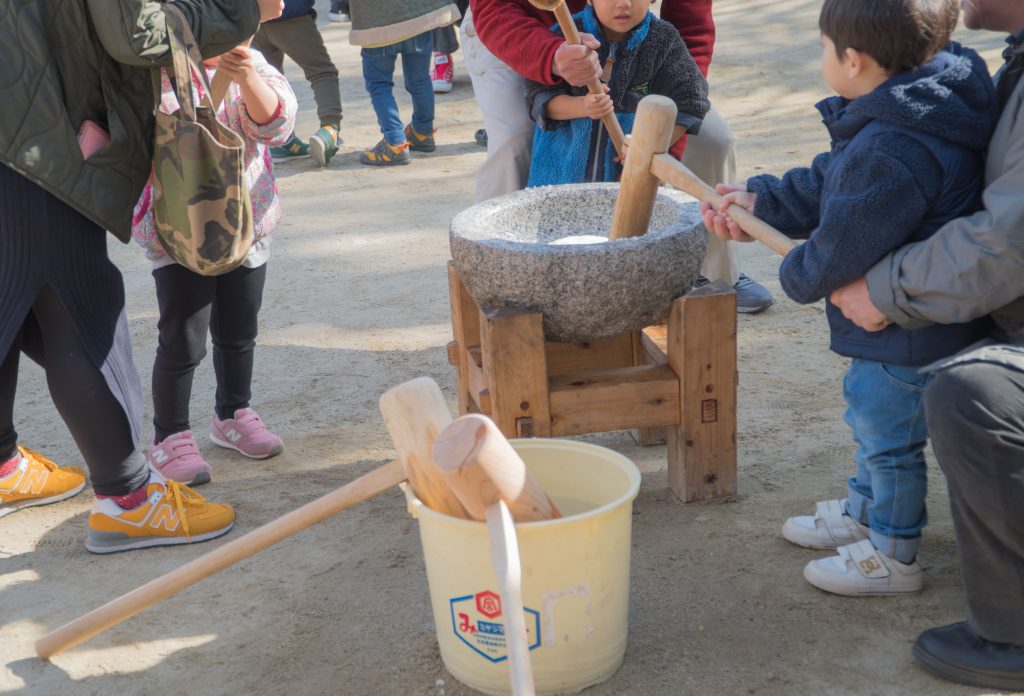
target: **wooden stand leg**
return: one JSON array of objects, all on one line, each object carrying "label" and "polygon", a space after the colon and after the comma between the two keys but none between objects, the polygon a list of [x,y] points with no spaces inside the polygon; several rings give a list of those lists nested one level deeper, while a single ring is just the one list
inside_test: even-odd
[{"label": "wooden stand leg", "polygon": [[[638,445],[645,446],[651,446],[665,444],[667,440],[667,433],[665,427],[658,427],[656,428],[637,428],[632,430],[631,433]],[[650,364],[650,359],[647,355],[642,345],[641,332],[635,332],[632,334],[633,366],[639,366]]]},{"label": "wooden stand leg", "polygon": [[456,381],[459,416],[478,411],[475,395],[471,395],[469,373],[470,363],[469,350],[480,346],[481,340],[479,310],[463,284],[453,264],[448,262],[449,292],[454,340],[452,350],[455,355],[449,354],[450,361],[456,369]]},{"label": "wooden stand leg", "polygon": [[668,428],[668,477],[671,488],[685,503],[733,495],[736,491],[736,293],[724,282],[719,281],[693,291],[674,303],[668,325],[667,360],[679,378],[681,394],[681,417],[679,426]]},{"label": "wooden stand leg", "polygon": [[483,311],[482,342],[483,365],[490,398],[491,417],[506,437],[549,437],[551,432],[550,404],[545,346],[541,314],[505,309],[491,309]]}]

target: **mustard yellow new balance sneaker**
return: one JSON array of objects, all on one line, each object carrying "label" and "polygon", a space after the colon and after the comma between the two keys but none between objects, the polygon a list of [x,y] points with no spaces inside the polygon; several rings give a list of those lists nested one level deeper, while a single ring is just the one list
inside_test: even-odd
[{"label": "mustard yellow new balance sneaker", "polygon": [[197,543],[221,536],[231,529],[235,520],[234,510],[228,505],[207,502],[201,495],[184,485],[165,478],[157,471],[151,470],[150,479],[146,486],[147,498],[140,506],[127,510],[121,507],[111,498],[96,498],[90,515],[86,548],[93,553],[110,553],[157,546]]},{"label": "mustard yellow new balance sneaker", "polygon": [[74,496],[84,488],[86,481],[86,474],[81,468],[72,466],[61,468],[35,451],[22,446],[17,446],[18,460],[14,471],[0,479],[0,517],[24,508],[54,503]]}]

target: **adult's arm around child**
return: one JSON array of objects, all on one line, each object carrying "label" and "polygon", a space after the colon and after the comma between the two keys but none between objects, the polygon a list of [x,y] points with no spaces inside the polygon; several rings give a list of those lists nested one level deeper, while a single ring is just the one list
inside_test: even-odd
[{"label": "adult's arm around child", "polygon": [[[819,221],[806,243],[797,247],[784,258],[779,272],[783,290],[795,301],[803,304],[815,302],[862,275],[887,253],[904,245],[918,229],[941,187],[941,180],[933,167],[914,165],[932,157],[926,147],[901,135],[887,134],[879,137],[873,147],[860,149],[844,158],[840,172],[829,172],[838,183],[821,198]],[[758,195],[754,213],[771,224],[779,222],[763,204],[773,196],[762,197],[765,187],[751,179],[747,186]],[[889,138],[900,138],[899,146],[885,143]],[[779,188],[773,192],[776,200],[782,202]]]},{"label": "adult's arm around child", "polygon": [[1024,295],[1024,205],[1021,192],[1024,188],[1024,118],[1017,118],[1005,141],[1008,145],[1001,173],[988,182],[982,197],[984,207],[972,215],[955,219],[944,225],[929,239],[906,246],[885,257],[867,273],[867,284],[872,303],[891,320],[908,329],[916,329],[931,323],[959,323],[986,315]]}]

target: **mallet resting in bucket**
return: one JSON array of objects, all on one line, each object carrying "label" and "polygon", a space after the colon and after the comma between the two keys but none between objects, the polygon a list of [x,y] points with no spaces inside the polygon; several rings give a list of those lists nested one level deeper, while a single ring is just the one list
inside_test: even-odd
[{"label": "mallet resting in bucket", "polygon": [[433,450],[434,461],[452,490],[473,518],[487,521],[493,567],[498,581],[507,624],[506,636],[511,670],[510,674],[514,696],[532,696],[534,691],[521,589],[521,564],[513,518],[519,521],[532,521],[557,518],[561,516],[553,502],[528,472],[524,463],[491,419],[478,414],[469,414],[456,419],[436,439]]}]

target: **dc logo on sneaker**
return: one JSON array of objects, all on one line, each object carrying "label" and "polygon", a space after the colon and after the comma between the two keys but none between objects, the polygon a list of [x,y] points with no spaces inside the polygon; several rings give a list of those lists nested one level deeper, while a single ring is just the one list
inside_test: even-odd
[{"label": "dc logo on sneaker", "polygon": [[862,569],[865,575],[869,575],[882,569],[882,566],[876,558],[872,556],[859,561],[859,565]]}]

